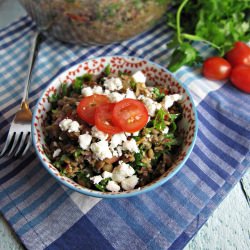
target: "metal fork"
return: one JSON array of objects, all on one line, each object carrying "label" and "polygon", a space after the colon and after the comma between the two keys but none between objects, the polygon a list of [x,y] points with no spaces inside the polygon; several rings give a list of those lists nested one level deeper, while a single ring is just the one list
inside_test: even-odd
[{"label": "metal fork", "polygon": [[31,45],[31,49],[29,57],[29,65],[28,72],[25,84],[23,96],[22,101],[20,107],[11,123],[7,138],[3,149],[0,155],[0,157],[6,155],[10,156],[11,155],[15,155],[13,157],[22,156],[26,153],[29,148],[31,144],[31,128],[32,114],[29,107],[28,102],[28,94],[30,83],[31,74],[35,59],[38,45],[38,40],[40,35],[41,34],[37,32],[33,38]]}]

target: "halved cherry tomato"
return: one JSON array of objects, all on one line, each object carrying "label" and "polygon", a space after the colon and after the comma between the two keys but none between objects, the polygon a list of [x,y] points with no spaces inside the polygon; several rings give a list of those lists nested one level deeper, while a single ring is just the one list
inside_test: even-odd
[{"label": "halved cherry tomato", "polygon": [[94,94],[93,95],[85,97],[82,99],[77,107],[77,113],[80,118],[90,124],[93,125],[95,124],[95,112],[97,107],[104,104],[109,103],[110,103],[110,101],[108,97],[104,95]]},{"label": "halved cherry tomato", "polygon": [[95,126],[100,130],[106,133],[110,134],[114,134],[122,132],[122,129],[118,126],[114,125],[112,121],[112,113],[114,108],[116,104],[114,103],[106,103],[108,104],[104,104],[96,108],[95,115]]},{"label": "halved cherry tomato", "polygon": [[127,98],[121,101],[116,103],[114,109],[113,108],[112,120],[115,125],[122,128],[123,131],[132,133],[138,131],[144,127],[147,124],[148,120],[148,112],[144,104],[141,102],[137,100]]},{"label": "halved cherry tomato", "polygon": [[250,66],[250,47],[246,44],[242,42],[236,42],[231,50],[226,53],[225,57],[233,67],[237,65],[245,65]]},{"label": "halved cherry tomato", "polygon": [[213,57],[206,59],[203,64],[202,72],[204,76],[208,79],[213,80],[224,80],[228,78],[230,74],[232,68],[229,62],[224,59],[220,57]]},{"label": "halved cherry tomato", "polygon": [[237,66],[233,68],[230,78],[231,81],[233,85],[234,85],[239,89],[245,92],[250,94],[250,66],[242,65],[237,65]]}]

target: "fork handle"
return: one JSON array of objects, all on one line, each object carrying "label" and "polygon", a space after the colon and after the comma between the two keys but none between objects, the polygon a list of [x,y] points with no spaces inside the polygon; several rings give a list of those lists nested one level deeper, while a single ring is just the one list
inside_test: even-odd
[{"label": "fork handle", "polygon": [[39,32],[36,32],[34,36],[31,44],[31,48],[29,56],[28,67],[28,72],[27,77],[25,83],[23,96],[22,100],[22,104],[21,105],[25,102],[27,103],[28,97],[29,88],[30,84],[32,68],[33,68],[37,52],[38,43],[40,34]]}]

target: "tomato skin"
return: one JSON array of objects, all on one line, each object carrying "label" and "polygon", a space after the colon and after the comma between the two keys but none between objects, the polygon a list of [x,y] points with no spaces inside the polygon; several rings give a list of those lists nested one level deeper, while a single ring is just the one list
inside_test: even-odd
[{"label": "tomato skin", "polygon": [[213,80],[223,80],[227,79],[230,75],[232,67],[231,66],[229,62],[224,59],[220,57],[210,57],[204,61],[202,71],[203,75],[208,79]]},{"label": "tomato skin", "polygon": [[121,127],[123,131],[132,133],[138,131],[144,127],[147,124],[148,120],[148,112],[144,104],[140,101],[128,98],[116,103],[114,109],[113,108],[112,119],[113,123],[119,127]]},{"label": "tomato skin", "polygon": [[82,99],[77,107],[77,113],[80,118],[90,124],[93,125],[95,124],[95,112],[97,107],[101,105],[106,103],[110,103],[110,101],[108,97],[104,95],[94,94],[93,95],[85,97]]},{"label": "tomato skin", "polygon": [[250,47],[246,44],[242,42],[236,42],[231,50],[226,53],[225,57],[232,66],[234,67],[237,65],[245,65],[250,66]]},{"label": "tomato skin", "polygon": [[250,66],[242,65],[237,65],[237,66],[233,68],[230,78],[231,81],[233,85],[237,87],[239,89],[245,92],[250,94]]},{"label": "tomato skin", "polygon": [[103,132],[110,134],[110,135],[122,132],[122,129],[119,127],[113,124],[112,119],[112,113],[115,106],[115,103],[106,103],[108,104],[104,104],[96,108],[95,115],[95,126],[100,130]]}]

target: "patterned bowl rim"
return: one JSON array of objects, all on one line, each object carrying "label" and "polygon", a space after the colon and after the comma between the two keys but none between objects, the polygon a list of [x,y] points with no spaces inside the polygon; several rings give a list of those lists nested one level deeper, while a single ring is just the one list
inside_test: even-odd
[{"label": "patterned bowl rim", "polygon": [[[192,97],[189,90],[183,85],[181,81],[177,78],[168,70],[162,66],[154,62],[147,59],[131,56],[113,55],[106,56],[94,57],[74,64],[67,69],[60,73],[55,76],[45,88],[36,103],[36,105],[33,113],[31,131],[33,145],[36,153],[38,157],[42,164],[45,168],[58,182],[71,189],[77,192],[85,195],[94,197],[99,198],[125,198],[141,194],[152,190],[159,187],[165,183],[175,175],[182,168],[189,157],[194,147],[197,138],[198,128],[198,117],[195,105]],[[35,125],[34,127],[35,120],[35,116],[37,113],[39,104],[44,96],[46,91],[53,85],[54,81],[67,71],[69,71],[77,65],[94,60],[99,60],[103,58],[109,60],[114,57],[118,57],[126,59],[143,60],[152,65],[158,68],[163,70],[173,78],[185,91],[189,97],[192,105],[192,110],[194,114],[194,124],[195,126],[194,131],[194,135],[192,139],[192,142],[189,147],[183,160],[177,165],[175,169],[170,172],[167,176],[158,180],[150,185],[150,183],[144,187],[128,191],[117,193],[108,192],[104,192],[93,190],[83,187],[79,189],[75,187],[71,184],[66,181],[62,180],[59,176],[55,175],[53,171],[49,168],[47,164],[43,159],[42,153],[40,153],[36,145],[35,130]]]}]

